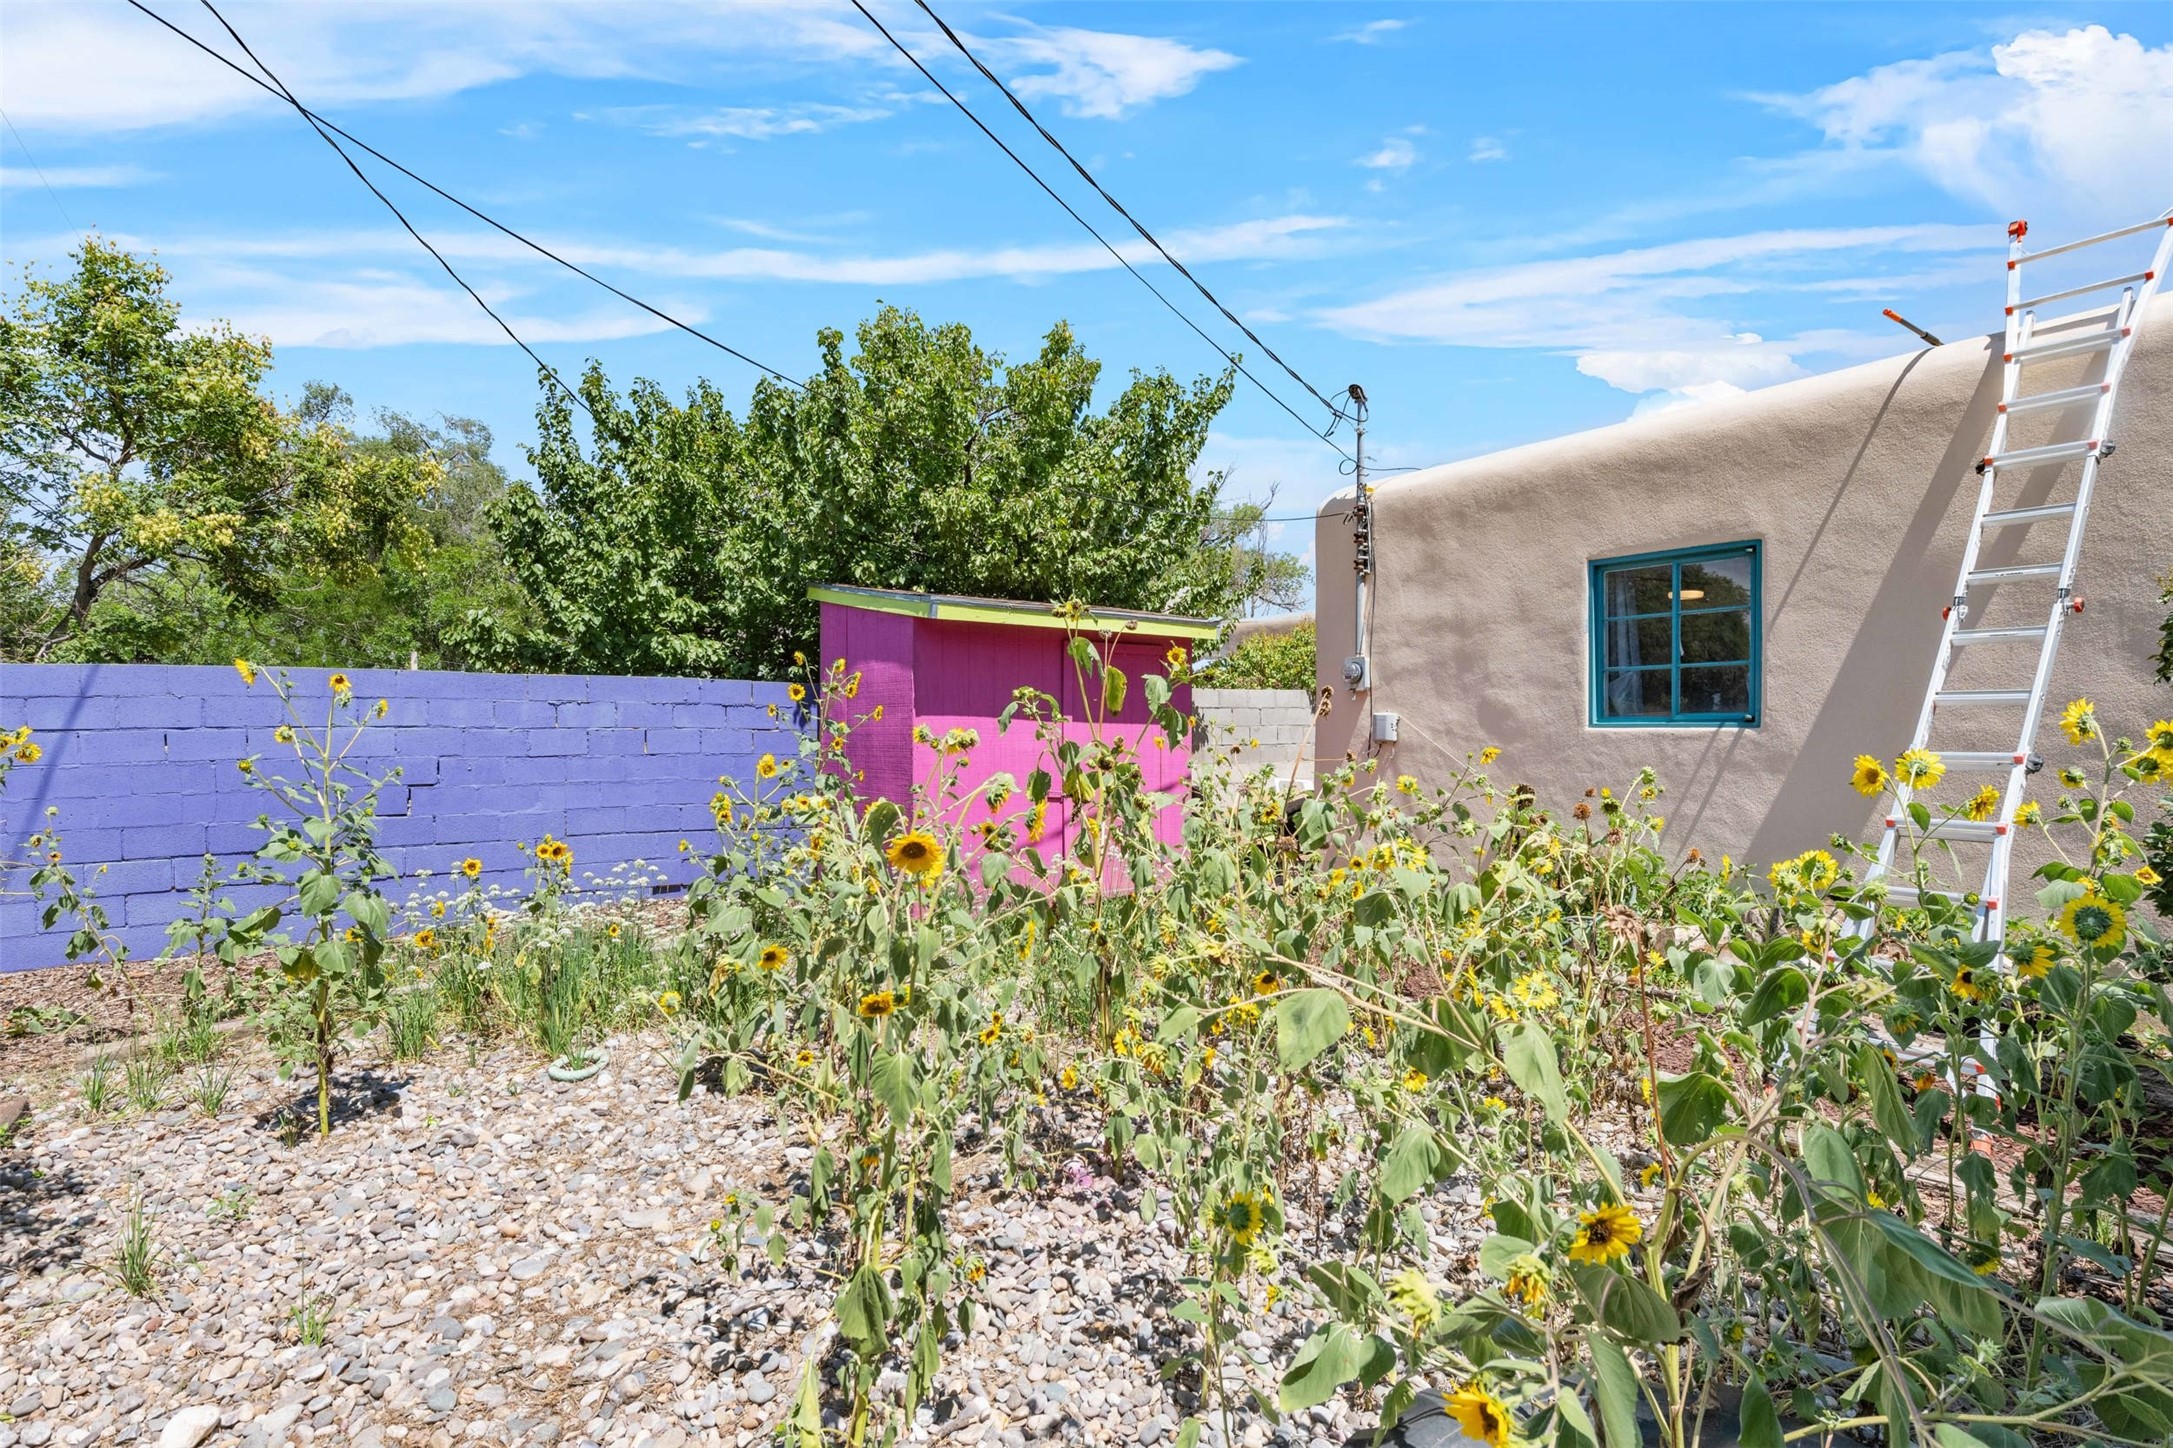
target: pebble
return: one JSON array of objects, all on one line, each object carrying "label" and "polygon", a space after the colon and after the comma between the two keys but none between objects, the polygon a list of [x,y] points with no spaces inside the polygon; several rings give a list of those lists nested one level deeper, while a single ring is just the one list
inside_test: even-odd
[{"label": "pebble", "polygon": [[[683,1103],[659,1041],[614,1041],[612,1069],[578,1086],[546,1084],[535,1059],[515,1049],[455,1046],[419,1063],[347,1062],[397,1086],[340,1123],[329,1140],[287,1144],[258,1120],[293,1094],[268,1067],[243,1064],[224,1113],[85,1114],[72,1081],[54,1083],[34,1111],[35,1130],[0,1155],[0,1196],[22,1204],[0,1249],[0,1316],[11,1334],[0,1363],[0,1448],[112,1443],[148,1448],[465,1447],[468,1443],[598,1448],[754,1448],[784,1421],[808,1362],[833,1352],[835,1283],[800,1244],[780,1269],[756,1251],[727,1273],[708,1230],[727,1190],[781,1205],[812,1157],[800,1127],[780,1122],[760,1100],[696,1092]],[[1039,1199],[1012,1194],[996,1174],[960,1179],[950,1218],[954,1249],[985,1264],[973,1332],[945,1341],[942,1365],[905,1442],[967,1448],[1034,1442],[1167,1448],[1200,1405],[1158,1375],[1197,1338],[1171,1316],[1187,1264],[1165,1214],[1143,1230],[1134,1193],[1084,1168],[1099,1159],[1103,1124],[1069,1107],[1048,1112],[1051,1161],[1082,1164]],[[1250,1316],[1222,1368],[1237,1405],[1230,1448],[1309,1448],[1310,1437],[1338,1443],[1372,1419],[1341,1400],[1278,1428],[1248,1405],[1249,1389],[1272,1399],[1277,1375],[1314,1325],[1311,1309],[1290,1301]],[[140,1195],[162,1258],[158,1297],[130,1299],[101,1273],[122,1204]],[[1432,1226],[1468,1258],[1485,1234],[1476,1211],[1444,1206]],[[1297,1200],[1286,1203],[1295,1256],[1314,1230]],[[323,1340],[300,1341],[297,1310],[308,1300]],[[880,1390],[902,1396],[903,1373],[887,1371]]]}]

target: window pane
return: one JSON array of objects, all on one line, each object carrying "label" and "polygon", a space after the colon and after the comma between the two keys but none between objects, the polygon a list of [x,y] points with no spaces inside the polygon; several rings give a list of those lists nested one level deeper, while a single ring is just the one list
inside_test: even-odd
[{"label": "window pane", "polygon": [[1656,618],[1614,621],[1605,625],[1605,667],[1611,670],[1641,666],[1665,665],[1672,663],[1673,633],[1671,622],[1666,616]]},{"label": "window pane", "polygon": [[1751,598],[1750,587],[1751,560],[1748,555],[1707,560],[1682,564],[1682,592],[1681,605],[1685,608],[1705,608],[1748,604]]},{"label": "window pane", "polygon": [[1732,610],[1713,613],[1685,614],[1681,619],[1682,661],[1686,664],[1736,662],[1748,661],[1750,654],[1750,627],[1748,610]]},{"label": "window pane", "polygon": [[1749,665],[1742,664],[1720,667],[1684,668],[1681,672],[1681,696],[1680,711],[1684,714],[1714,714],[1745,715],[1749,714]]},{"label": "window pane", "polygon": [[1614,719],[1624,718],[1665,717],[1671,712],[1671,671],[1667,668],[1633,670],[1613,670],[1606,675],[1603,717]]},{"label": "window pane", "polygon": [[1610,570],[1603,575],[1604,613],[1609,619],[1632,614],[1664,613],[1669,610],[1674,571],[1669,564]]}]

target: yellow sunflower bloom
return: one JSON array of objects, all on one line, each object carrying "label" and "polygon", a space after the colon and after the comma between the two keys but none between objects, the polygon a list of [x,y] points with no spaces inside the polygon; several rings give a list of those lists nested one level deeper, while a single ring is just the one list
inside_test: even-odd
[{"label": "yellow sunflower bloom", "polygon": [[1222,1205],[1219,1214],[1220,1224],[1236,1244],[1242,1247],[1250,1245],[1262,1227],[1264,1220],[1260,1199],[1256,1193],[1238,1192],[1232,1194]]},{"label": "yellow sunflower bloom", "polygon": [[2147,889],[2161,884],[2162,878],[2150,865],[2144,865],[2139,867],[2133,872],[2133,876],[2137,883]]},{"label": "yellow sunflower bloom", "polygon": [[894,1013],[898,1003],[895,995],[889,988],[863,994],[859,1004],[859,1014],[870,1019],[880,1019]]},{"label": "yellow sunflower bloom", "polygon": [[1618,1203],[1608,1203],[1594,1210],[1580,1214],[1580,1225],[1568,1251],[1571,1261],[1603,1266],[1627,1255],[1633,1245],[1642,1239],[1642,1225],[1630,1208]]},{"label": "yellow sunflower bloom", "polygon": [[1907,751],[1896,761],[1895,774],[1898,779],[1912,788],[1930,788],[1937,785],[1945,774],[1945,766],[1940,754],[1924,749],[1912,749]]},{"label": "yellow sunflower bloom", "polygon": [[257,671],[254,665],[245,659],[238,657],[233,660],[233,666],[243,681],[246,687],[252,687],[257,678]]},{"label": "yellow sunflower bloom", "polygon": [[796,682],[788,685],[787,696],[793,703],[799,703],[804,701],[807,695],[807,691],[804,685]]},{"label": "yellow sunflower bloom", "polygon": [[758,760],[756,766],[756,772],[761,779],[770,779],[776,777],[780,770],[780,764],[775,755],[766,751]]},{"label": "yellow sunflower bloom", "polygon": [[1513,1421],[1506,1406],[1474,1381],[1448,1397],[1444,1405],[1467,1437],[1490,1448],[1504,1448],[1513,1432]]},{"label": "yellow sunflower bloom", "polygon": [[2079,745],[2099,736],[2094,704],[2086,698],[2079,698],[2070,702],[2063,711],[2060,721],[2060,727],[2070,744]]},{"label": "yellow sunflower bloom", "polygon": [[886,848],[885,857],[894,868],[916,877],[929,877],[940,871],[943,865],[943,852],[937,839],[929,832],[916,830],[900,836]]},{"label": "yellow sunflower bloom", "polygon": [[1988,784],[1983,786],[1969,799],[1964,810],[1967,819],[1974,822],[1991,821],[1998,812],[2002,799],[2001,791],[1995,786]]},{"label": "yellow sunflower bloom", "polygon": [[782,969],[790,960],[790,951],[782,945],[773,943],[764,946],[758,957],[757,965],[764,970],[775,971]]},{"label": "yellow sunflower bloom", "polygon": [[1501,751],[1498,747],[1489,745],[1481,750],[1478,757],[1481,766],[1488,766],[1495,762],[1500,756]]},{"label": "yellow sunflower bloom", "polygon": [[2060,930],[2079,945],[2087,949],[2117,948],[2125,938],[2125,913],[2120,904],[2094,892],[2090,892],[2069,901],[2058,914],[2057,923]]},{"label": "yellow sunflower bloom", "polygon": [[466,857],[459,863],[459,873],[471,881],[478,878],[483,868],[483,862],[477,857]]},{"label": "yellow sunflower bloom", "polygon": [[1864,754],[1856,757],[1851,775],[1851,786],[1863,797],[1875,797],[1883,792],[1889,783],[1889,777],[1881,761],[1872,755]]},{"label": "yellow sunflower bloom", "polygon": [[328,682],[334,697],[343,701],[352,695],[352,686],[348,676],[341,672],[334,672],[329,677]]}]

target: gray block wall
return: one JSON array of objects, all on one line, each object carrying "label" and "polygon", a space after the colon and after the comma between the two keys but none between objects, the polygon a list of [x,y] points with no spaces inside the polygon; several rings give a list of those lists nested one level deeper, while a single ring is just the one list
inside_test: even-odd
[{"label": "gray block wall", "polygon": [[1200,722],[1195,731],[1195,748],[1237,749],[1235,764],[1241,773],[1269,766],[1284,770],[1296,762],[1301,782],[1311,776],[1312,745],[1311,699],[1305,690],[1219,689],[1194,687],[1193,712]]}]

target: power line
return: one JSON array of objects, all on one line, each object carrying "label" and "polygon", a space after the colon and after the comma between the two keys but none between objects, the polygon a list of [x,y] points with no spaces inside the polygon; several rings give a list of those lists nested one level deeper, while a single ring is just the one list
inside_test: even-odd
[{"label": "power line", "polygon": [[311,122],[331,132],[495,230],[676,329],[697,339],[796,390],[803,390],[800,383],[788,375],[757,360],[717,338],[639,298],[464,201],[321,115],[302,107],[261,78],[135,0],[131,4],[183,40],[259,88],[294,103]]},{"label": "power line", "polygon": [[4,110],[0,110],[0,121],[5,121],[8,131],[14,136],[18,146],[63,219],[77,235],[80,243],[85,240],[82,231],[73,221],[52,185],[39,166],[11,119],[5,115]]},{"label": "power line", "polygon": [[1086,167],[1040,122],[1012,90],[970,50],[960,36],[932,8],[927,0],[914,0],[920,9],[933,21],[953,45],[1071,167],[1120,216],[1241,333],[1326,408],[1340,416],[1340,407],[1302,376],[1217,297],[1090,173]]},{"label": "power line", "polygon": [[[1348,459],[1350,455],[1332,439],[1333,422],[1327,430],[1316,428],[1179,308],[1007,144],[1002,140],[873,14],[862,0],[852,0],[855,9],[932,85],[1136,279],[1182,322],[1310,433]],[[1318,394],[1299,377],[1298,381],[1318,398]]]},{"label": "power line", "polygon": [[[407,219],[402,211],[375,184],[344,149],[256,54],[209,0],[199,0],[270,83],[367,188],[388,209],[412,238],[432,256],[441,267],[566,396],[594,419],[586,403],[512,328]],[[129,0],[134,7],[153,15],[139,0]]]}]

